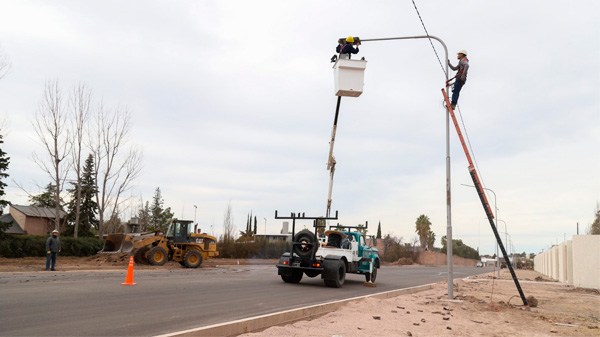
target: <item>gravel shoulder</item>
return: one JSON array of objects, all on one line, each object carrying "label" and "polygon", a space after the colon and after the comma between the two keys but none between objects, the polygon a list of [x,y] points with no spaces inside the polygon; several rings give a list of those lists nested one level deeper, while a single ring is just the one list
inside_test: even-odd
[{"label": "gravel shoulder", "polygon": [[342,309],[309,321],[299,321],[289,325],[272,327],[260,332],[241,335],[245,337],[268,336],[433,336],[600,336],[600,296],[598,290],[577,288],[554,282],[534,271],[524,270],[516,271],[526,297],[533,296],[538,301],[538,305],[529,311],[524,310],[517,290],[508,272],[503,269],[500,279],[493,278],[491,273],[475,277],[455,281],[454,286],[455,299],[449,302],[447,298],[447,286],[445,282],[436,283],[431,290],[382,300],[371,298],[355,302]]}]

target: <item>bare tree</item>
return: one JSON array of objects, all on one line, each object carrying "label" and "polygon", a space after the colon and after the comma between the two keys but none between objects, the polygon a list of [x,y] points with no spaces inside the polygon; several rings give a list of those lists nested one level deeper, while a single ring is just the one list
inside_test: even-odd
[{"label": "bare tree", "polygon": [[60,231],[60,194],[63,188],[63,184],[68,174],[71,164],[69,161],[62,161],[69,155],[71,148],[70,136],[67,121],[68,114],[64,109],[62,94],[57,80],[46,82],[42,101],[40,102],[38,111],[32,124],[38,138],[45,150],[46,160],[34,153],[33,158],[37,165],[50,176],[52,184],[56,186],[54,193],[55,205],[55,229]]},{"label": "bare tree", "polygon": [[232,213],[231,201],[229,201],[226,208],[224,216],[223,229],[223,241],[226,243],[231,242],[234,240],[235,230],[236,230]]},{"label": "bare tree", "polygon": [[74,236],[76,239],[78,236],[78,230],[80,218],[81,194],[81,190],[82,170],[81,166],[82,158],[82,151],[84,148],[84,141],[87,123],[90,116],[92,101],[92,92],[83,84],[79,84],[73,88],[69,102],[69,104],[72,116],[71,120],[72,136],[71,153],[72,163],[75,174],[75,205]]},{"label": "bare tree", "polygon": [[101,103],[94,118],[94,128],[90,135],[90,147],[95,159],[96,179],[99,188],[96,195],[99,217],[99,234],[101,238],[104,232],[104,217],[110,219],[117,216],[121,195],[130,188],[131,182],[140,175],[142,167],[142,155],[140,150],[136,148],[125,149],[127,137],[131,129],[131,113],[127,108],[107,109]]},{"label": "bare tree", "polygon": [[9,73],[11,69],[11,64],[6,55],[7,54],[2,53],[2,51],[0,48],[0,79],[1,79]]}]

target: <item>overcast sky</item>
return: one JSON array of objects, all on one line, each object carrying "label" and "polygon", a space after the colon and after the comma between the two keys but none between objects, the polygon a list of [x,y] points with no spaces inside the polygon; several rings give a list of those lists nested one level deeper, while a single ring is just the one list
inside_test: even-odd
[{"label": "overcast sky", "polygon": [[[259,232],[271,232],[279,232],[282,221],[274,219],[274,213],[304,212],[312,216],[324,216],[329,175],[326,169],[328,145],[335,107],[331,58],[338,38],[350,35],[368,38],[424,35],[423,29],[411,1],[0,1],[0,49],[12,62],[12,70],[0,83],[0,114],[7,122],[4,149],[11,158],[7,197],[13,204],[27,204],[27,194],[17,188],[13,180],[35,194],[50,181],[31,159],[33,153],[42,153],[30,123],[38,107],[46,81],[57,79],[65,91],[84,82],[106,106],[128,106],[135,117],[129,144],[140,146],[144,153],[144,171],[129,193],[135,206],[141,197],[149,201],[156,187],[161,187],[166,206],[171,206],[177,217],[193,219],[195,204],[201,229],[220,235],[226,203],[231,202],[237,229],[245,229],[246,214],[252,210],[259,220]],[[471,68],[459,104],[485,187],[496,192],[500,219],[505,221],[516,251],[537,252],[574,235],[579,222],[581,232],[591,223],[600,194],[600,9],[599,1],[416,1],[429,33],[446,41],[453,64],[458,50],[467,49]],[[368,59],[363,96],[342,99],[335,153],[337,164],[332,207],[345,225],[368,222],[373,235],[380,220],[383,231],[410,241],[415,235],[415,220],[421,213],[429,216],[438,241],[446,232],[445,118],[441,92],[445,77],[428,40],[365,42],[358,53]],[[484,253],[493,254],[494,240],[475,190],[460,184],[472,184],[456,132],[451,130],[452,235]],[[443,62],[444,54],[440,44],[433,41]]]}]

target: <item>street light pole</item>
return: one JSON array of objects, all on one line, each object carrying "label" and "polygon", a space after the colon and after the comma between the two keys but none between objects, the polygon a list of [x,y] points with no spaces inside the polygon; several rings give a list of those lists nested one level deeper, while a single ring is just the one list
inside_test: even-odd
[{"label": "street light pole", "polygon": [[264,218],[265,224],[265,240],[266,238],[266,233],[267,235],[266,228],[267,222],[267,218]]},{"label": "street light pole", "polygon": [[[497,202],[496,193],[492,190],[488,188],[483,187],[483,189],[492,192],[494,196],[495,217],[495,222],[496,230],[498,227],[498,213]],[[500,268],[499,259],[498,244],[496,241],[496,263],[498,267],[498,269],[497,276],[500,277]],[[475,188],[475,186],[466,184],[461,184],[461,185]]]},{"label": "street light pole", "polygon": [[505,241],[507,245],[508,243],[508,236],[507,225],[505,221],[503,220],[496,220],[501,222],[504,223],[505,227]]},{"label": "street light pole", "polygon": [[[452,249],[452,236],[451,213],[451,186],[450,151],[450,113],[448,107],[446,107],[446,178],[447,224],[447,245],[448,290],[448,298],[453,300],[453,262],[452,258],[453,254]],[[433,39],[439,42],[443,46],[445,54],[445,60],[446,92],[450,91],[448,83],[449,78],[448,61],[448,50],[446,44],[438,37],[430,35],[425,35],[423,36],[415,36],[399,37],[385,38],[365,39],[361,39],[361,42],[396,40],[421,39]]]}]

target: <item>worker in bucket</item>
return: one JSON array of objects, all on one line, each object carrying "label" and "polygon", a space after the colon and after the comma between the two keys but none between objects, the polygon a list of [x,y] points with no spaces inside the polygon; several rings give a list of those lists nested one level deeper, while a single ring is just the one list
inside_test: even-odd
[{"label": "worker in bucket", "polygon": [[451,102],[451,108],[454,109],[457,104],[460,92],[462,88],[466,82],[467,75],[469,67],[469,61],[467,57],[467,50],[460,50],[457,54],[457,59],[460,61],[456,67],[451,64],[449,59],[448,64],[451,69],[455,71],[459,70],[454,78],[455,80]]},{"label": "worker in bucket", "polygon": [[345,41],[347,43],[343,44],[341,43],[344,41],[338,41],[338,45],[336,48],[336,52],[341,54],[340,55],[340,59],[350,59],[351,54],[357,54],[359,51],[358,45],[359,47],[360,43],[358,40],[356,43],[356,48],[353,47],[354,41],[355,43],[353,36],[348,36]]},{"label": "worker in bucket", "polygon": [[47,239],[46,244],[46,270],[50,270],[50,260],[51,262],[51,270],[53,271],[55,270],[56,258],[57,254],[61,251],[61,245],[60,240],[58,237],[58,230],[53,230],[51,236]]}]

